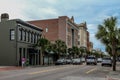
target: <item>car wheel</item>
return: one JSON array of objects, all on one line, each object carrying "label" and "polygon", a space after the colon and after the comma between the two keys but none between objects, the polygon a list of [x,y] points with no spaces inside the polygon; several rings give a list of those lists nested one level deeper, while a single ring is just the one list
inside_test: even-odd
[{"label": "car wheel", "polygon": [[112,64],[110,64],[110,67],[112,67]]}]

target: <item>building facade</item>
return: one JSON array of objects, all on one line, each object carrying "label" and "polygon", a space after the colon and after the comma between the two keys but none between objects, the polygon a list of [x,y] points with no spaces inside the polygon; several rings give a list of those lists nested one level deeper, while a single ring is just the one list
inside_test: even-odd
[{"label": "building facade", "polygon": [[53,19],[39,20],[31,21],[27,21],[30,23],[40,27],[43,29],[43,33],[44,37],[48,39],[49,40],[54,43],[56,40],[61,40],[65,42],[68,48],[71,48],[73,46],[78,46],[78,33],[79,29],[78,27],[74,22],[74,18],[72,17],[70,18],[66,16],[60,16],[60,17]]},{"label": "building facade", "polygon": [[90,51],[94,50],[93,49],[93,43],[91,42],[88,43],[90,44],[89,47]]},{"label": "building facade", "polygon": [[79,30],[78,37],[79,35],[78,44],[79,44],[78,47],[83,47],[88,48],[89,36],[89,32],[87,31],[87,27],[86,22],[84,23],[78,24],[79,28]]},{"label": "building facade", "polygon": [[9,15],[7,14],[3,14],[1,15],[0,30],[1,30],[0,33],[0,65],[13,66],[21,66],[23,61],[24,59],[24,61],[28,61],[28,64],[31,65],[40,65],[40,49],[38,49],[40,48],[36,49],[33,46],[35,43],[36,45],[38,38],[39,40],[42,34],[42,29],[38,27],[26,22],[19,19],[17,19],[9,20]]}]

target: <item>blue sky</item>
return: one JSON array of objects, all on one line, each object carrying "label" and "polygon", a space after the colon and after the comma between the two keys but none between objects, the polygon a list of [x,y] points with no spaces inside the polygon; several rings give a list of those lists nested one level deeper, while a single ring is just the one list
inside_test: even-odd
[{"label": "blue sky", "polygon": [[67,16],[69,17],[74,16],[74,19],[76,23],[81,23],[85,21],[87,22],[88,31],[90,32],[90,42],[91,40],[94,44],[94,48],[97,49],[99,48],[100,49],[103,51],[104,51],[104,47],[103,44],[99,43],[101,42],[94,37],[96,36],[94,36],[97,31],[97,25],[102,23],[102,21],[106,18],[110,17],[111,16],[116,16],[118,19],[118,27],[120,24],[120,0],[10,0],[10,2],[7,1],[9,0],[0,0],[0,14],[3,13],[9,13],[10,17],[10,19],[19,18],[26,21],[29,20],[47,19],[50,18],[57,18],[59,16]]}]

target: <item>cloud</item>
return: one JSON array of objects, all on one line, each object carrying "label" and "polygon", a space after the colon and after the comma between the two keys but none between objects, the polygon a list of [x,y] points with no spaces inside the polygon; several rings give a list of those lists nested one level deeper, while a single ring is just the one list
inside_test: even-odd
[{"label": "cloud", "polygon": [[[97,31],[97,25],[102,23],[104,19],[109,17],[112,16],[116,16],[118,19],[118,25],[120,25],[120,0],[101,0],[10,0],[8,3],[8,0],[1,0],[0,3],[0,14],[3,13],[9,13],[10,17],[10,19],[17,18],[19,18],[23,20],[29,20],[44,19],[55,18],[59,16],[63,16],[65,15],[69,17],[74,16],[76,24],[77,23],[81,23],[85,21],[86,21],[88,26],[88,30],[90,33],[90,40],[95,43],[94,44],[95,47],[101,48],[103,49],[104,47],[94,36]],[[101,46],[98,46],[99,45]]]}]

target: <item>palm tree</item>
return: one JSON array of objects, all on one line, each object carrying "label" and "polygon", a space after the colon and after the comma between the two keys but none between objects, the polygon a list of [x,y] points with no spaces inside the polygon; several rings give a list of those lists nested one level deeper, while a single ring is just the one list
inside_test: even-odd
[{"label": "palm tree", "polygon": [[83,47],[81,47],[79,48],[81,53],[81,57],[83,57],[83,53],[85,53],[85,48]]},{"label": "palm tree", "polygon": [[40,38],[37,43],[37,46],[41,48],[40,52],[41,50],[40,54],[40,57],[41,65],[43,65],[43,56],[50,43],[50,41],[45,38]]},{"label": "palm tree", "polygon": [[60,55],[66,55],[67,47],[64,41],[60,40],[56,40],[55,43],[55,50],[54,51],[58,54],[58,58],[60,58]]},{"label": "palm tree", "polygon": [[112,52],[111,54],[112,50],[110,46],[106,46],[106,49],[105,49],[108,53],[111,57],[112,56]]},{"label": "palm tree", "polygon": [[116,71],[116,48],[118,40],[118,28],[116,26],[117,22],[117,18],[115,17],[112,17],[105,19],[103,23],[103,24],[98,25],[98,32],[96,34],[96,38],[100,40],[105,46],[110,46],[112,52],[113,58],[113,71]]},{"label": "palm tree", "polygon": [[72,48],[68,48],[69,57],[72,58],[73,57],[73,53]]}]

